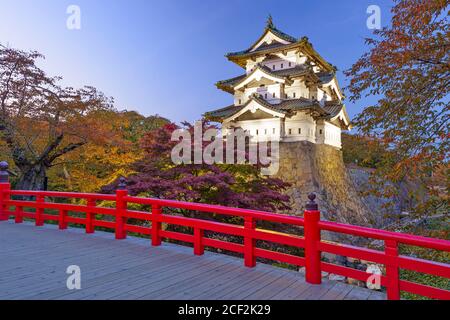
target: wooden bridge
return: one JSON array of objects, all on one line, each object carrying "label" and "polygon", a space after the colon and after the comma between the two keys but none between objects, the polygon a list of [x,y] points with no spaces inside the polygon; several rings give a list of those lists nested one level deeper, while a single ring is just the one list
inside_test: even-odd
[{"label": "wooden bridge", "polygon": [[[129,237],[122,241],[115,241],[112,233],[98,232],[92,235],[85,235],[83,229],[72,228],[64,232],[59,231],[55,225],[47,225],[40,229],[29,223],[17,225],[11,222],[2,222],[0,228],[0,299],[187,299],[237,299],[241,300],[278,299],[384,299],[386,294],[338,282],[325,281],[319,286],[306,283],[303,276],[297,272],[262,264],[258,264],[255,268],[246,268],[238,258],[206,251],[203,257],[193,256],[191,248],[165,243],[161,246],[151,247],[147,239]],[[66,271],[70,265],[80,266],[81,290],[69,290],[65,284],[69,276]]]},{"label": "wooden bridge", "polygon": [[[400,268],[450,279],[450,265],[401,255],[398,249],[400,244],[422,247],[437,250],[450,251],[450,241],[416,236],[325,221],[321,221],[314,194],[310,196],[303,218],[237,208],[128,196],[123,179],[115,195],[38,191],[10,190],[6,163],[0,163],[0,299],[233,299],[399,299],[401,290],[437,299],[450,299],[450,291],[400,279]],[[323,279],[323,271],[366,282],[374,276],[364,271],[323,261],[322,252],[365,260],[385,266],[385,272],[377,277],[386,293],[366,289]],[[346,245],[321,240],[322,230],[385,241],[384,251]],[[236,221],[242,220],[244,225],[168,214],[163,208],[173,208],[234,217]],[[288,225],[303,228],[303,236],[257,228],[259,221]],[[300,256],[262,248],[257,244],[257,240],[303,249],[305,254]],[[81,281],[81,289],[68,289],[67,280],[71,275],[66,273],[68,266],[77,266]],[[304,268],[304,274],[257,262],[257,257]],[[207,237],[206,230],[241,238],[239,243]],[[205,251],[205,246],[233,252],[244,257],[244,265],[241,258]],[[184,226],[185,233],[165,230],[162,224]],[[129,209],[130,203],[150,207],[152,211],[138,211]],[[192,247],[162,242],[166,239],[176,240],[182,243],[190,243]],[[129,234],[141,234],[148,238],[131,237]],[[109,229],[115,233],[99,231],[98,227]],[[84,228],[67,228],[72,225]],[[73,204],[73,198],[81,204]]]}]

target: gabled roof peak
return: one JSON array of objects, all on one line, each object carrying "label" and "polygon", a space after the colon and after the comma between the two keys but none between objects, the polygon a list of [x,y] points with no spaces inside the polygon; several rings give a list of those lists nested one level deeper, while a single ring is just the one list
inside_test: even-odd
[{"label": "gabled roof peak", "polygon": [[266,26],[264,31],[263,34],[260,39],[265,35],[267,31],[271,31],[274,34],[280,38],[289,42],[295,43],[296,42],[300,40],[285,33],[276,28],[274,22],[273,24],[273,19],[271,14],[269,14],[267,19],[266,22]]},{"label": "gabled roof peak", "polygon": [[238,52],[234,52],[226,54],[227,57],[245,54],[251,52],[254,47],[270,32],[282,42],[275,41],[274,44],[277,45],[282,45],[280,46],[296,43],[304,38],[298,39],[283,32],[276,28],[273,22],[273,17],[269,14],[267,19],[265,28],[262,34],[258,39],[258,40],[253,43],[251,47],[246,50]]},{"label": "gabled roof peak", "polygon": [[[262,34],[248,49],[236,52],[230,52],[225,55],[227,59],[235,63],[244,68],[245,68],[248,58],[252,59],[256,57],[278,52],[284,52],[288,50],[302,50],[302,53],[307,55],[316,61],[316,63],[321,65],[325,70],[329,71],[336,70],[336,68],[323,59],[313,48],[312,44],[309,41],[308,37],[304,36],[299,38],[296,38],[285,33],[276,28],[271,15],[269,15],[266,21],[266,25]],[[268,38],[265,39],[266,35]]]}]

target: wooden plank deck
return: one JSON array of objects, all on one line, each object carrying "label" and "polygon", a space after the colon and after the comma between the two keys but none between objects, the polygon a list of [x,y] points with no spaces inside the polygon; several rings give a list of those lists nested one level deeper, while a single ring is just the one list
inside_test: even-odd
[{"label": "wooden plank deck", "polygon": [[[349,299],[385,299],[385,294],[341,283],[325,280],[321,286],[308,285],[300,273],[259,263],[255,268],[244,268],[242,259],[208,252],[201,257],[193,255],[192,248],[164,243],[159,247],[151,247],[148,239],[129,237],[125,240],[115,240],[113,234],[98,231],[94,234],[85,234],[83,229],[69,229],[62,232],[52,225],[37,227],[29,223],[15,224],[11,221],[0,222],[0,299],[56,299],[60,300],[89,299],[187,299],[267,300],[274,299],[286,300],[303,299],[326,300]],[[81,269],[81,290],[69,290],[66,286],[67,277],[66,270],[69,265],[78,265]]]}]

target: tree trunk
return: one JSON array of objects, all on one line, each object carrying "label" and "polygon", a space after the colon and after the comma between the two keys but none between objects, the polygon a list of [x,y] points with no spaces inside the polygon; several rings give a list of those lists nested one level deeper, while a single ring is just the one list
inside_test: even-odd
[{"label": "tree trunk", "polygon": [[21,174],[18,182],[15,189],[20,190],[44,190],[47,169],[48,169],[45,165],[41,164],[36,164],[25,168],[21,168]]}]

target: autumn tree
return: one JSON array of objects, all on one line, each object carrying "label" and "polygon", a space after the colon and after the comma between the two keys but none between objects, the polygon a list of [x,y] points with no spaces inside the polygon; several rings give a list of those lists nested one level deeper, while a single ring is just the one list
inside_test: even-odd
[{"label": "autumn tree", "polygon": [[[174,130],[182,128],[190,133],[191,141],[187,140],[191,147],[191,155],[193,160],[194,144],[194,127],[186,122],[180,127],[173,123],[169,123],[158,129],[145,134],[141,142],[143,157],[132,166],[134,173],[126,177],[128,194],[139,196],[220,205],[257,210],[272,211],[290,210],[289,204],[290,198],[282,193],[289,185],[281,180],[268,176],[262,176],[258,165],[242,164],[222,164],[218,163],[208,164],[203,161],[199,164],[191,163],[185,163],[177,164],[172,161],[171,152],[180,141],[172,141],[172,134]],[[193,217],[202,219],[242,225],[242,218],[239,217],[165,207],[164,213],[170,215]],[[283,232],[297,234],[301,232],[297,227],[263,221],[258,221],[258,227]],[[212,231],[205,231],[205,237],[242,244],[242,237],[227,235]],[[262,242],[259,244],[262,248],[292,254],[300,254],[299,249]],[[185,233],[192,233],[191,228],[169,224],[163,227],[170,231]],[[117,187],[118,181],[103,188],[103,192],[114,193]],[[202,131],[217,128],[207,122],[203,122]],[[233,149],[235,155],[247,155],[245,151]],[[146,205],[132,208],[140,210],[150,210]],[[203,150],[210,143],[203,141]],[[146,222],[134,221],[138,224],[146,224]],[[222,151],[226,152],[226,142]]]},{"label": "autumn tree", "polygon": [[354,164],[363,167],[375,169],[384,165],[385,160],[391,156],[387,146],[379,139],[363,135],[342,133],[342,141],[343,159],[346,164]]},{"label": "autumn tree", "polygon": [[[375,137],[388,146],[391,152],[389,161],[377,171],[379,181],[392,181],[413,180],[425,185],[430,183],[430,178],[438,166],[448,166],[449,138],[449,108],[450,66],[449,55],[450,51],[448,13],[450,3],[446,0],[396,0],[392,11],[393,17],[390,25],[374,32],[374,37],[365,40],[370,49],[345,73],[351,80],[348,88],[351,100],[356,101],[365,96],[375,96],[379,98],[375,105],[365,107],[354,121],[361,134]],[[428,187],[429,197],[434,197],[433,188]],[[427,200],[423,198],[418,203]]]},{"label": "autumn tree", "polygon": [[140,147],[140,140],[149,132],[159,128],[166,124],[171,122],[167,119],[162,117],[157,114],[146,117],[142,115],[135,111],[123,111],[118,113],[118,117],[120,120],[120,129],[123,133],[123,138],[133,143],[136,147]]},{"label": "autumn tree", "polygon": [[0,46],[0,137],[15,165],[20,175],[16,188],[21,189],[43,189],[48,170],[57,163],[60,158],[88,143],[89,137],[102,135],[96,128],[86,123],[86,117],[93,112],[112,110],[112,100],[108,98],[91,86],[78,89],[63,87],[59,84],[61,77],[50,77],[35,64],[38,60],[45,57],[34,51],[28,52]]},{"label": "autumn tree", "polygon": [[[141,160],[136,162],[133,166],[135,173],[127,177],[129,192],[134,195],[213,204],[272,211],[288,209],[289,197],[281,193],[289,186],[279,179],[261,176],[259,169],[256,165],[243,164],[239,165],[223,164],[174,164],[171,159],[171,151],[178,142],[171,140],[172,132],[180,127],[171,123],[150,132],[143,137],[141,144],[144,154]],[[193,126],[185,123],[184,128],[191,133],[191,137],[193,137]],[[205,122],[203,122],[203,131],[215,127]],[[116,183],[105,188],[106,191],[113,191],[116,187]],[[193,139],[190,143],[194,145]],[[204,142],[204,146],[209,143]]]},{"label": "autumn tree", "polygon": [[133,164],[142,158],[144,154],[139,142],[146,133],[156,129],[169,122],[168,120],[159,116],[150,116],[146,117],[134,111],[125,111],[117,112],[112,109],[93,112],[86,116],[85,123],[93,127],[102,134],[90,138],[87,144],[80,148],[61,157],[58,165],[53,167],[49,172],[51,190],[86,192],[98,192],[103,186],[111,183],[120,177],[134,174]]}]

